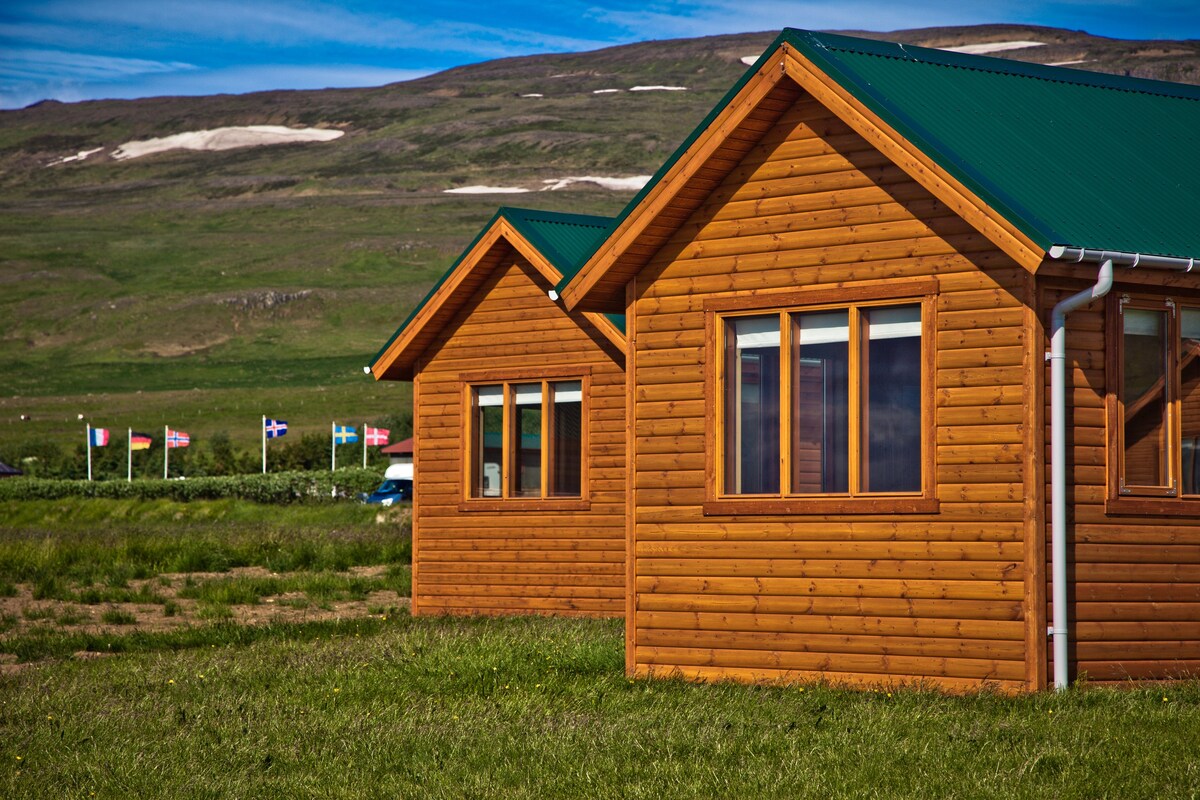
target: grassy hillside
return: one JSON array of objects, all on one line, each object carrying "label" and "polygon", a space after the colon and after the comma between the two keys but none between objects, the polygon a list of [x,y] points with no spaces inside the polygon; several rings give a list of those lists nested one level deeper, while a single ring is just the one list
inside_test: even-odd
[{"label": "grassy hillside", "polygon": [[[739,58],[759,53],[774,35],[761,33],[639,44],[587,53],[506,59],[459,68],[415,81],[376,88],[62,104],[50,102],[0,114],[0,361],[5,390],[0,400],[0,461],[23,439],[81,440],[80,413],[102,426],[148,428],[169,423],[201,436],[226,429],[240,446],[255,447],[261,413],[288,418],[296,433],[324,431],[331,418],[352,422],[393,414],[410,404],[408,385],[375,385],[361,368],[500,203],[588,213],[616,214],[630,196],[585,185],[548,193],[544,182],[571,175],[625,176],[652,173],[745,69]],[[884,36],[940,46],[1016,39],[1047,42],[1044,46],[996,54],[1045,62],[1083,60],[1081,67],[1182,80],[1200,80],[1200,44],[1193,42],[1119,42],[1073,32],[1007,26],[901,32]],[[123,141],[245,123],[336,127],[346,132],[338,141],[211,152],[176,151],[120,162],[109,155]],[[523,195],[446,195],[442,190],[474,183],[535,189]],[[592,92],[637,85],[686,85],[681,92]],[[53,161],[93,147],[104,150],[84,161],[48,166]]]}]

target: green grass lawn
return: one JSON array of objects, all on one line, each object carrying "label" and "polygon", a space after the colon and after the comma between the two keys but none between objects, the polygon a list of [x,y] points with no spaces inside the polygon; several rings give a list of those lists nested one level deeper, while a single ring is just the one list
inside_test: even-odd
[{"label": "green grass lawn", "polygon": [[[0,603],[25,605],[0,619],[0,797],[159,797],[708,798],[717,797],[1174,798],[1200,795],[1200,683],[1008,697],[987,693],[958,697],[910,688],[852,691],[818,685],[784,687],[626,679],[621,622],[540,618],[411,618],[404,607],[410,554],[404,508],[391,519],[356,503],[273,507],[238,501],[193,502],[88,500],[0,503]],[[369,598],[386,595],[394,604],[373,606]]]},{"label": "green grass lawn", "polygon": [[187,649],[129,653],[94,660],[46,662],[0,678],[0,789],[5,797],[296,797],[749,797],[1159,798],[1197,796],[1200,780],[1195,744],[1200,736],[1200,684],[1120,690],[1094,689],[1016,698],[988,694],[954,697],[914,690],[848,691],[821,686],[769,687],[624,679],[621,626],[617,621],[419,618],[403,615],[356,628],[295,630]]}]

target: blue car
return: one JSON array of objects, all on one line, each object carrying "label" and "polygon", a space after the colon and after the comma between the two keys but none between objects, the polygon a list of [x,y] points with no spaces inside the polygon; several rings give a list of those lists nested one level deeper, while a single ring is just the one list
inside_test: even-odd
[{"label": "blue car", "polygon": [[379,504],[385,506],[389,506],[399,502],[411,502],[413,492],[413,483],[411,479],[385,479],[379,487],[369,494],[359,495],[362,501],[369,504]]}]

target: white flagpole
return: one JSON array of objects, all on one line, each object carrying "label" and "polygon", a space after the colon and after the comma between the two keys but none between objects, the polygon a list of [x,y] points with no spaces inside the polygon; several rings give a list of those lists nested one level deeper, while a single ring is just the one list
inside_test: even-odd
[{"label": "white flagpole", "polygon": [[129,428],[127,438],[127,481],[131,483],[132,477],[132,458],[131,454],[132,450],[131,444],[132,434],[131,428]]},{"label": "white flagpole", "polygon": [[266,442],[266,418],[263,414],[262,421],[262,473],[266,475],[267,467]]},{"label": "white flagpole", "polygon": [[331,472],[336,471],[336,422],[331,422]]},{"label": "white flagpole", "polygon": [[87,477],[88,481],[92,481],[91,441],[92,442],[90,423],[85,423],[87,442]]},{"label": "white flagpole", "polygon": [[167,440],[169,428],[169,426],[164,425],[164,480],[168,479],[169,449]]},{"label": "white flagpole", "polygon": [[367,432],[368,428],[364,422],[363,429],[363,462],[362,466],[365,469],[367,465]]}]

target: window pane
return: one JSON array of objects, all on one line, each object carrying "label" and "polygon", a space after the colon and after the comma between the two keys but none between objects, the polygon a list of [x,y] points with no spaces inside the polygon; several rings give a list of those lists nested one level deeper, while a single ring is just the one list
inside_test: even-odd
[{"label": "window pane", "polygon": [[778,315],[758,317],[745,317],[728,320],[726,325],[725,408],[725,492],[731,494],[773,494],[779,492],[780,329]]},{"label": "window pane", "polygon": [[849,441],[849,311],[842,310],[831,312],[817,312],[792,315],[792,421],[791,490],[796,493],[845,493],[848,489]]},{"label": "window pane", "polygon": [[539,497],[541,493],[541,446],[542,398],[541,383],[529,384],[520,384],[513,387],[514,397],[514,408],[512,446],[515,450],[512,460],[513,468],[511,495],[523,497]]},{"label": "window pane", "polygon": [[861,433],[863,457],[861,481],[863,492],[916,492],[922,489],[921,428],[921,311],[919,305],[866,308],[862,311],[863,331],[861,375],[862,403]]},{"label": "window pane", "polygon": [[483,386],[475,389],[476,418],[474,422],[473,449],[472,457],[473,475],[472,497],[499,497],[501,493],[501,472],[503,424],[503,386]]},{"label": "window pane", "polygon": [[1167,315],[1165,311],[1125,308],[1123,312],[1122,384],[1121,399],[1124,410],[1124,484],[1130,486],[1166,486],[1169,480],[1166,413],[1168,399],[1166,381],[1167,338]]},{"label": "window pane", "polygon": [[550,495],[560,497],[581,497],[582,435],[582,384],[578,381],[552,383],[553,416],[552,421],[552,443],[550,476],[551,480]]},{"label": "window pane", "polygon": [[1181,313],[1180,383],[1181,396],[1180,417],[1182,440],[1181,454],[1182,458],[1181,490],[1185,494],[1200,494],[1200,309],[1182,308]]}]

